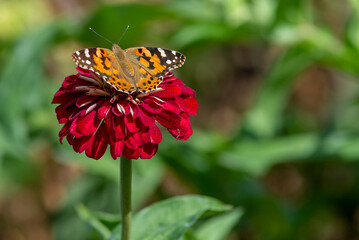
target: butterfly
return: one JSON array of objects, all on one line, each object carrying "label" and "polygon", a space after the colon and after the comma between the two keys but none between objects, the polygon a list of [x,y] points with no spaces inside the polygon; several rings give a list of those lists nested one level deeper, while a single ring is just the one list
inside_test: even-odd
[{"label": "butterfly", "polygon": [[121,92],[129,94],[138,91],[142,93],[146,93],[156,89],[158,85],[162,82],[164,76],[171,70],[182,66],[185,61],[185,56],[177,51],[152,47],[136,47],[123,50],[117,44],[113,44],[112,50],[104,48],[86,48],[75,52],[72,56],[73,60],[79,67],[90,70],[96,73],[115,89]]}]

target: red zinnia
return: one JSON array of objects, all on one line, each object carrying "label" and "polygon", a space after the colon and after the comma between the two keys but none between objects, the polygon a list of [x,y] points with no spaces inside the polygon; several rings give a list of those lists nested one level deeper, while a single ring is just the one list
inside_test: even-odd
[{"label": "red zinnia", "polygon": [[168,73],[156,90],[147,94],[140,93],[126,94],[116,91],[93,72],[77,67],[78,74],[66,77],[61,87],[54,97],[52,104],[60,104],[56,109],[57,117],[60,124],[65,124],[59,133],[60,143],[66,135],[69,143],[78,154],[84,151],[88,157],[95,159],[101,158],[110,144],[110,153],[114,160],[122,155],[131,159],[141,158],[146,159],[150,158],[156,153],[158,146],[162,139],[162,135],[156,124],[156,121],[166,128],[176,138],[180,140],[187,140],[192,134],[189,116],[196,114],[198,104],[195,98],[195,91],[184,85],[182,81],[174,77],[172,73]]}]

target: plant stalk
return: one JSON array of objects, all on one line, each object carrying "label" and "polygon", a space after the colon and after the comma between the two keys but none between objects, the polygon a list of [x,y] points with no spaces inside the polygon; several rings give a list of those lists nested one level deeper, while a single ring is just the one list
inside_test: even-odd
[{"label": "plant stalk", "polygon": [[121,240],[130,240],[131,226],[131,199],[132,177],[132,160],[126,158],[122,156],[120,159],[120,183],[121,213],[122,225]]}]

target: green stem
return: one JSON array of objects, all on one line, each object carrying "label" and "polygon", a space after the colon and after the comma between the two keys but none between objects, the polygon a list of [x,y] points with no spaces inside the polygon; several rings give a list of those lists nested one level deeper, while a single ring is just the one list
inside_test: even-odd
[{"label": "green stem", "polygon": [[121,201],[122,229],[121,240],[130,240],[131,224],[131,195],[132,173],[132,160],[124,157],[121,157],[120,162],[121,160],[120,167],[120,185]]}]

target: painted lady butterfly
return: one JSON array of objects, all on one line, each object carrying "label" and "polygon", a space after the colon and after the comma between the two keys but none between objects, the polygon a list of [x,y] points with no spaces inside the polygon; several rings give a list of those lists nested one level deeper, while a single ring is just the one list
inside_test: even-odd
[{"label": "painted lady butterfly", "polygon": [[141,47],[129,48],[123,51],[117,44],[113,44],[112,51],[104,48],[88,48],[77,51],[72,55],[74,61],[79,67],[90,70],[96,73],[104,79],[109,84],[117,90],[129,94],[138,91],[144,93],[154,90],[161,82],[164,76],[171,70],[182,66],[185,60],[185,56],[178,52],[166,49],[150,47]]}]

